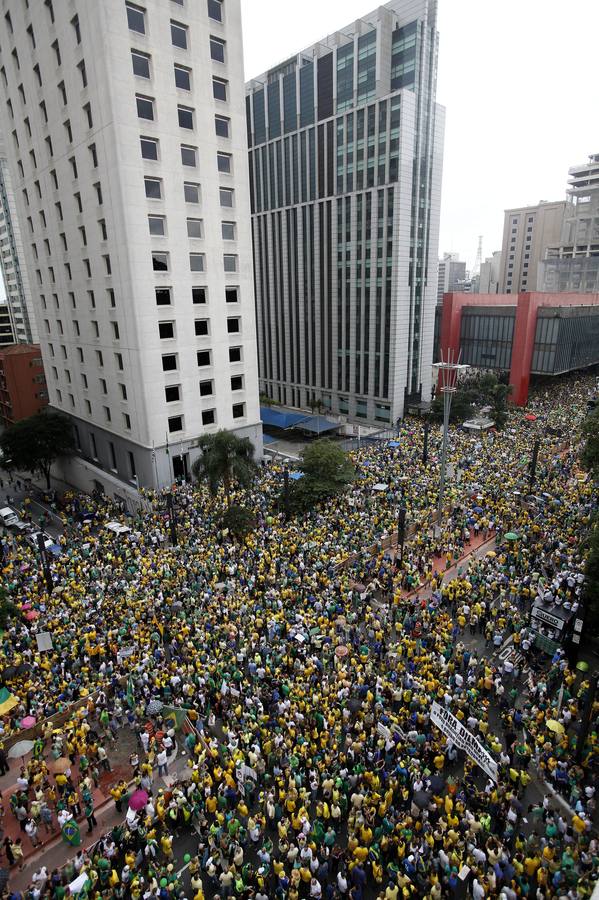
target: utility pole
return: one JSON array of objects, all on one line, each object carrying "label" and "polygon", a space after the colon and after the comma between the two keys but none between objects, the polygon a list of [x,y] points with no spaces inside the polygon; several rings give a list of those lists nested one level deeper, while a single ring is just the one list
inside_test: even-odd
[{"label": "utility pole", "polygon": [[289,470],[286,464],[283,471],[284,487],[284,510],[286,522],[290,516],[290,506],[289,483],[290,477]]},{"label": "utility pole", "polygon": [[444,405],[443,432],[440,478],[437,511],[437,527],[440,528],[442,518],[447,465],[447,454],[450,414],[453,397],[456,393],[459,374],[470,367],[454,361],[454,351],[450,348],[447,352],[447,358],[434,366],[438,369],[440,384],[440,390],[443,396]]},{"label": "utility pole", "polygon": [[45,545],[45,537],[43,533],[39,532],[37,535],[37,541],[41,559],[43,572],[44,574],[48,595],[51,596],[53,589],[53,581],[51,569]]},{"label": "utility pole", "polygon": [[530,466],[529,483],[529,488],[531,494],[536,477],[536,471],[540,446],[540,439],[536,439],[533,446],[533,450],[531,462]]},{"label": "utility pole", "polygon": [[426,465],[428,461],[428,447],[429,437],[430,423],[427,415],[424,424],[424,441],[422,462]]},{"label": "utility pole", "polygon": [[576,762],[581,762],[584,754],[584,748],[588,734],[591,720],[594,703],[598,685],[599,676],[596,673],[590,680],[589,688],[578,736],[575,756]]},{"label": "utility pole", "polygon": [[407,510],[405,506],[400,506],[398,513],[398,545],[400,549],[400,566],[403,566],[403,556],[405,537],[405,533]]},{"label": "utility pole", "polygon": [[175,508],[173,500],[174,500],[172,492],[169,492],[166,497],[167,507],[169,519],[169,524],[171,543],[176,546],[178,542],[176,514]]}]

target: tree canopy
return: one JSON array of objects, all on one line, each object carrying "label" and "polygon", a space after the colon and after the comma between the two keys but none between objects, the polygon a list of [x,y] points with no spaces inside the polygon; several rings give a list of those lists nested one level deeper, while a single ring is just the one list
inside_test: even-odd
[{"label": "tree canopy", "polygon": [[584,443],[581,455],[581,461],[583,465],[590,473],[595,481],[599,481],[599,408],[592,413],[587,415],[582,425],[582,434]]},{"label": "tree canopy", "polygon": [[[497,429],[503,428],[507,419],[507,401],[511,391],[511,386],[500,381],[494,374],[486,373],[482,375],[475,375],[468,378],[458,386],[452,401],[450,420],[453,424],[465,421],[475,415],[481,408],[491,407],[490,417],[494,420]],[[443,421],[443,395],[440,391],[434,399],[431,410],[432,417],[438,421]]]},{"label": "tree canopy", "polygon": [[50,474],[52,463],[58,458],[71,455],[76,451],[71,420],[63,413],[47,410],[13,424],[0,437],[0,448],[3,454],[2,467],[8,470],[23,470],[46,477],[46,488],[50,488]]},{"label": "tree canopy", "polygon": [[293,484],[290,497],[292,509],[304,511],[325,500],[340,493],[355,479],[355,469],[349,457],[340,446],[327,439],[320,439],[306,447],[302,452],[300,467],[303,477]]},{"label": "tree canopy", "polygon": [[234,483],[243,488],[249,488],[257,469],[254,459],[254,447],[249,438],[241,438],[229,431],[219,430],[218,432],[201,436],[197,445],[201,450],[201,454],[191,467],[196,480],[206,482],[211,493],[215,496],[221,484],[224,490],[227,506],[231,505],[231,491]]}]

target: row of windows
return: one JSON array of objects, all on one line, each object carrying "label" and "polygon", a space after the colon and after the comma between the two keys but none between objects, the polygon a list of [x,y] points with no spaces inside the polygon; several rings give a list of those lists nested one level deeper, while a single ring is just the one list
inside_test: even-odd
[{"label": "row of windows", "polygon": [[[153,271],[158,272],[170,272],[170,253],[167,251],[152,251],[151,257]],[[192,253],[189,254],[189,263],[191,272],[206,272],[206,255],[203,253]],[[235,273],[239,271],[238,262],[239,259],[237,254],[223,254],[223,267],[225,273]]]},{"label": "row of windows", "polygon": [[[138,118],[151,121],[155,121],[155,98],[140,94],[136,94],[136,105]],[[195,130],[195,109],[178,103],[177,108],[178,123],[180,127],[189,130]],[[218,136],[228,138],[230,137],[230,120],[227,116],[215,115],[215,132]],[[219,97],[216,99],[226,99],[226,97]]]},{"label": "row of windows", "polygon": [[[184,420],[184,416],[175,416],[168,419],[168,427],[169,433],[185,431]],[[202,425],[207,426],[217,424],[217,410],[213,408],[211,409],[202,410],[201,414],[202,420]],[[246,414],[245,407],[245,403],[241,402],[232,405],[232,418],[237,419],[244,418]]]},{"label": "row of windows", "polygon": [[[129,2],[125,3],[127,19],[129,29],[140,34],[147,34],[146,9],[142,6]],[[170,26],[172,45],[180,49],[189,49],[189,38],[188,27],[184,24],[171,19]],[[207,0],[207,10],[209,18],[222,24],[223,18],[224,0]],[[184,0],[172,0],[179,5],[184,7]]]},{"label": "row of windows", "polygon": [[[169,306],[173,304],[173,289],[170,287],[156,287],[155,294],[156,305],[161,306]],[[194,286],[192,289],[192,303],[195,305],[204,305],[208,303],[208,288],[204,286]],[[231,286],[225,288],[225,303],[237,303],[240,299],[240,295],[239,288]]]},{"label": "row of windows", "polygon": [[[163,182],[161,178],[150,176],[144,176],[144,186],[146,198],[154,200],[163,200]],[[201,188],[200,184],[193,182],[184,182],[184,198],[185,202],[198,205],[201,201]],[[219,198],[220,206],[224,208],[233,208],[235,205],[235,192],[233,188],[219,187]]]},{"label": "row of windows", "polygon": [[[167,236],[167,216],[149,215],[148,220],[149,232],[151,236]],[[204,223],[202,219],[187,218],[186,222],[187,228],[187,234],[189,238],[200,239],[204,238]],[[226,241],[236,241],[236,222],[221,222],[221,228],[222,238]]]},{"label": "row of windows", "polygon": [[[140,136],[140,146],[142,158],[149,161],[160,161],[160,139],[147,136]],[[180,149],[182,165],[192,168],[198,168],[198,148],[190,145],[181,145]],[[216,153],[217,161],[217,168],[220,173],[227,174],[231,174],[233,159],[232,154],[220,151]]]},{"label": "row of windows", "polygon": [[[158,332],[161,340],[175,339],[176,335],[176,323],[173,319],[166,321],[162,321],[158,323]],[[210,319],[196,319],[194,322],[194,332],[196,336],[203,337],[208,337],[211,333],[211,326]],[[238,333],[240,329],[239,320],[234,318],[227,319],[227,328],[229,333]]]}]

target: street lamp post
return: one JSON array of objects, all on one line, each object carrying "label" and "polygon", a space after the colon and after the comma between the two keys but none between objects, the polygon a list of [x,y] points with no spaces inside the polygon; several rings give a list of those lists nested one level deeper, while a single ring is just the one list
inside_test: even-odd
[{"label": "street lamp post", "polygon": [[447,466],[447,454],[450,416],[452,400],[457,390],[458,376],[464,371],[470,367],[454,361],[454,352],[450,349],[447,353],[447,360],[442,359],[440,363],[435,364],[439,377],[440,384],[439,388],[443,396],[443,433],[440,478],[437,511],[437,527],[440,528],[443,511],[443,507]]},{"label": "street lamp post", "polygon": [[423,454],[422,461],[425,466],[428,461],[428,449],[429,437],[430,423],[427,415],[424,424],[424,435]]},{"label": "street lamp post", "polygon": [[403,566],[403,555],[405,538],[405,534],[407,510],[405,506],[402,505],[398,511],[398,534],[397,538],[400,551],[400,566]]},{"label": "street lamp post", "polygon": [[290,515],[290,484],[289,486],[290,477],[289,470],[286,464],[283,471],[284,487],[284,507],[285,519],[288,520]]},{"label": "street lamp post", "polygon": [[536,439],[533,446],[532,459],[531,459],[529,479],[529,490],[531,494],[533,489],[533,488],[536,477],[536,471],[540,446],[540,440]]}]

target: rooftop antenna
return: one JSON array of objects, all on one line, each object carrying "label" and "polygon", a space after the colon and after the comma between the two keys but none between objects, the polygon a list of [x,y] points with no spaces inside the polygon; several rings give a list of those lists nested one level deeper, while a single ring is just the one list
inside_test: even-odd
[{"label": "rooftop antenna", "polygon": [[483,259],[482,255],[483,249],[483,237],[484,236],[480,235],[478,241],[478,246],[476,258],[474,266],[471,276],[480,275],[480,271]]}]

